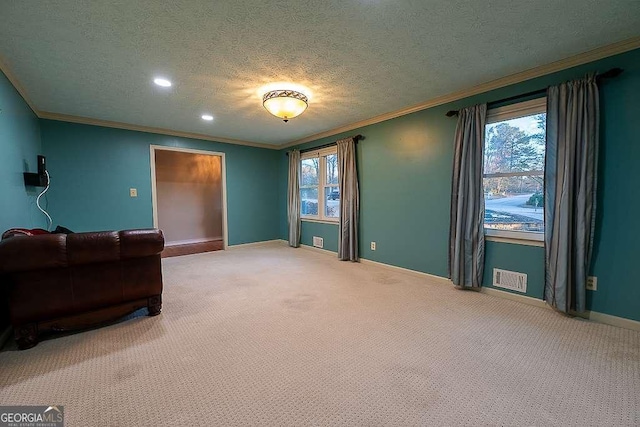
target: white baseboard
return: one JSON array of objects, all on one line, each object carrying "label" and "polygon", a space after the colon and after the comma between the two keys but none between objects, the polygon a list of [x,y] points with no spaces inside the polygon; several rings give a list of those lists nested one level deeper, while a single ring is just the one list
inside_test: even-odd
[{"label": "white baseboard", "polygon": [[[584,313],[578,313],[572,312],[571,315],[600,323],[632,330],[640,331],[640,322],[633,320],[593,311],[589,311]],[[492,288],[486,287],[481,287],[480,292],[487,295],[510,300],[554,311],[545,301],[525,295],[521,295]],[[444,284],[453,286],[452,282],[448,278],[392,265],[361,258],[360,261],[364,264],[369,264],[374,265],[391,270],[424,278],[434,279]],[[301,244],[301,248],[335,256],[336,252]]]},{"label": "white baseboard", "polygon": [[615,316],[593,311],[589,311],[584,313],[570,313],[573,315],[590,320],[595,322],[602,323],[622,328],[636,331],[640,331],[640,322],[630,319]]},{"label": "white baseboard", "polygon": [[337,256],[337,252],[321,248],[319,248],[312,246],[301,244],[300,246],[302,249],[309,250],[316,252],[321,253],[335,257]]},{"label": "white baseboard", "polygon": [[4,347],[5,343],[9,340],[11,335],[12,329],[9,325],[2,331],[0,331],[0,350]]},{"label": "white baseboard", "polygon": [[396,266],[375,261],[363,258],[359,260],[364,264],[368,264],[375,265],[407,274],[424,278],[434,279],[434,280],[453,286],[452,282],[447,278],[440,276],[422,272],[414,270]]},{"label": "white baseboard", "polygon": [[[640,331],[640,322],[634,320],[592,311],[588,311],[581,313],[571,311],[569,315],[600,323],[632,330]],[[481,289],[481,293],[523,303],[530,305],[555,311],[552,307],[542,300],[524,295],[520,295],[492,288],[482,287]]]},{"label": "white baseboard", "polygon": [[282,242],[282,240],[280,239],[272,239],[274,240],[269,240],[254,242],[239,244],[232,245],[228,245],[227,248],[229,250],[233,249],[237,249],[254,246],[260,246],[276,242]]},{"label": "white baseboard", "polygon": [[480,290],[481,293],[486,294],[492,296],[510,300],[527,304],[542,308],[551,309],[543,300],[536,298],[524,295],[517,294],[500,290],[493,288],[483,286]]}]

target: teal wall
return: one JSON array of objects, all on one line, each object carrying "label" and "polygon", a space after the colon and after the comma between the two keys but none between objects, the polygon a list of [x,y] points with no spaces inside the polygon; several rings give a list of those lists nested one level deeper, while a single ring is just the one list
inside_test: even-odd
[{"label": "teal wall", "polygon": [[[62,225],[74,231],[110,230],[153,227],[150,164],[150,145],[158,145],[224,152],[226,160],[229,245],[276,239],[278,226],[278,177],[277,172],[278,151],[133,131],[47,120],[41,120],[42,143],[51,177],[49,204],[54,223]],[[129,195],[129,188],[138,188],[138,197],[132,199]]]},{"label": "teal wall", "polygon": [[338,224],[329,224],[307,221],[303,221],[301,225],[301,244],[309,246],[313,246],[312,236],[319,236],[323,237],[323,248],[332,251],[337,252],[338,244]]},{"label": "teal wall", "polygon": [[0,234],[10,228],[19,227],[26,228],[45,227],[44,216],[36,209],[35,200],[42,188],[24,187],[23,172],[37,172],[37,155],[41,154],[40,129],[38,119],[4,74],[0,70]]},{"label": "teal wall", "polygon": [[[601,87],[602,120],[599,171],[598,213],[592,271],[598,278],[598,290],[587,294],[587,306],[591,310],[640,321],[640,288],[637,284],[640,226],[637,218],[640,207],[637,185],[640,180],[640,120],[640,49],[539,78],[306,144],[299,148],[314,147],[358,132],[367,137],[357,147],[361,196],[361,257],[440,276],[447,276],[447,259],[450,188],[455,120],[443,116],[449,110],[519,94],[583,76],[587,72],[623,67],[625,71],[620,77],[603,83]],[[163,145],[226,152],[227,170],[229,245],[287,237],[286,209],[287,159],[284,152],[131,131],[37,119],[4,75],[0,75],[0,228],[44,226],[43,216],[35,209],[36,190],[25,188],[21,172],[35,170],[36,155],[42,151],[46,156],[53,183],[47,202],[55,223],[78,231],[152,227],[149,145]],[[490,286],[492,268],[503,268],[528,273],[528,296],[542,298],[544,269],[544,249],[537,247],[487,242],[484,286]],[[335,225],[303,222],[302,242],[309,245],[313,235],[324,237],[326,249],[337,251],[337,229]],[[129,198],[129,187],[138,188],[138,198]],[[377,241],[377,251],[369,250],[370,241]]]},{"label": "teal wall", "polygon": [[[601,85],[602,126],[599,171],[598,217],[592,273],[598,277],[598,291],[588,293],[587,307],[591,310],[640,321],[640,287],[638,283],[640,251],[640,223],[637,219],[640,206],[637,187],[640,180],[640,108],[640,49],[630,52],[461,100],[305,144],[297,148],[308,148],[360,133],[366,137],[357,147],[361,200],[360,253],[363,258],[441,276],[447,276],[449,213],[455,120],[445,116],[445,111],[479,103],[492,101],[542,88],[582,76],[591,71],[604,71],[619,66],[625,70],[622,75]],[[484,286],[491,286],[492,268],[512,269],[528,274],[528,296],[543,298],[544,274],[544,248],[488,241],[486,251]],[[325,249],[337,250],[337,227],[333,225],[303,223],[302,242],[308,245],[313,234],[325,238]],[[287,178],[287,158],[282,150],[280,158],[280,194],[286,194]],[[280,238],[287,239],[286,197],[280,197]],[[377,250],[371,251],[368,244],[376,240]]]},{"label": "teal wall", "polygon": [[[490,241],[485,244],[485,268],[484,272],[483,285],[487,287],[492,287],[493,275],[493,268],[497,268],[527,273],[527,295],[536,298],[543,299],[544,293],[544,248],[540,247],[493,242]],[[499,290],[509,291],[504,289]]]}]

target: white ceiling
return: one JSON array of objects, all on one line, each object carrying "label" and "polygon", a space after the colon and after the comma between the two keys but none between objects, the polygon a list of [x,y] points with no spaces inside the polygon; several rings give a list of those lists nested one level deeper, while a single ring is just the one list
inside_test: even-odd
[{"label": "white ceiling", "polygon": [[[503,0],[467,1],[435,0],[301,0],[293,1],[237,0],[161,1],[157,0],[77,1],[4,0],[0,4],[0,55],[37,110],[276,145],[408,107],[430,99],[609,44],[640,35],[640,0],[548,0],[526,1]],[[268,114],[262,106],[260,88],[271,82],[292,82],[309,88],[309,110],[287,124]],[[151,83],[154,76],[164,76],[172,80],[175,86],[165,91]],[[207,112],[216,116],[213,122],[203,122],[199,116]]]}]

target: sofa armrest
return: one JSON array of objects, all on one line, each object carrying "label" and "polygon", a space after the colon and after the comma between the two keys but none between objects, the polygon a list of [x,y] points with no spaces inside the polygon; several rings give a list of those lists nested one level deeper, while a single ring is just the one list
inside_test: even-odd
[{"label": "sofa armrest", "polygon": [[119,232],[120,242],[120,255],[122,259],[133,258],[157,255],[163,251],[164,247],[164,237],[162,231],[157,229],[139,229],[137,230],[125,230]]}]

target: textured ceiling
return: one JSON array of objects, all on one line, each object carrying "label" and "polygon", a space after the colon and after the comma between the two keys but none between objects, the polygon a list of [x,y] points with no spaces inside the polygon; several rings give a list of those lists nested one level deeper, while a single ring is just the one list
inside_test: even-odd
[{"label": "textured ceiling", "polygon": [[[1,1],[0,6],[0,55],[37,110],[270,144],[280,144],[427,101],[432,98],[561,59],[605,45],[640,35],[640,0],[453,1],[449,0],[325,0],[270,1],[260,0],[143,1],[135,0],[103,1]],[[303,115],[285,124],[262,109],[260,88],[271,82],[291,82],[308,87],[309,108]],[[169,77],[175,86],[164,90],[150,83],[155,76]],[[204,122],[199,117],[206,112],[215,115],[214,122]]]}]

